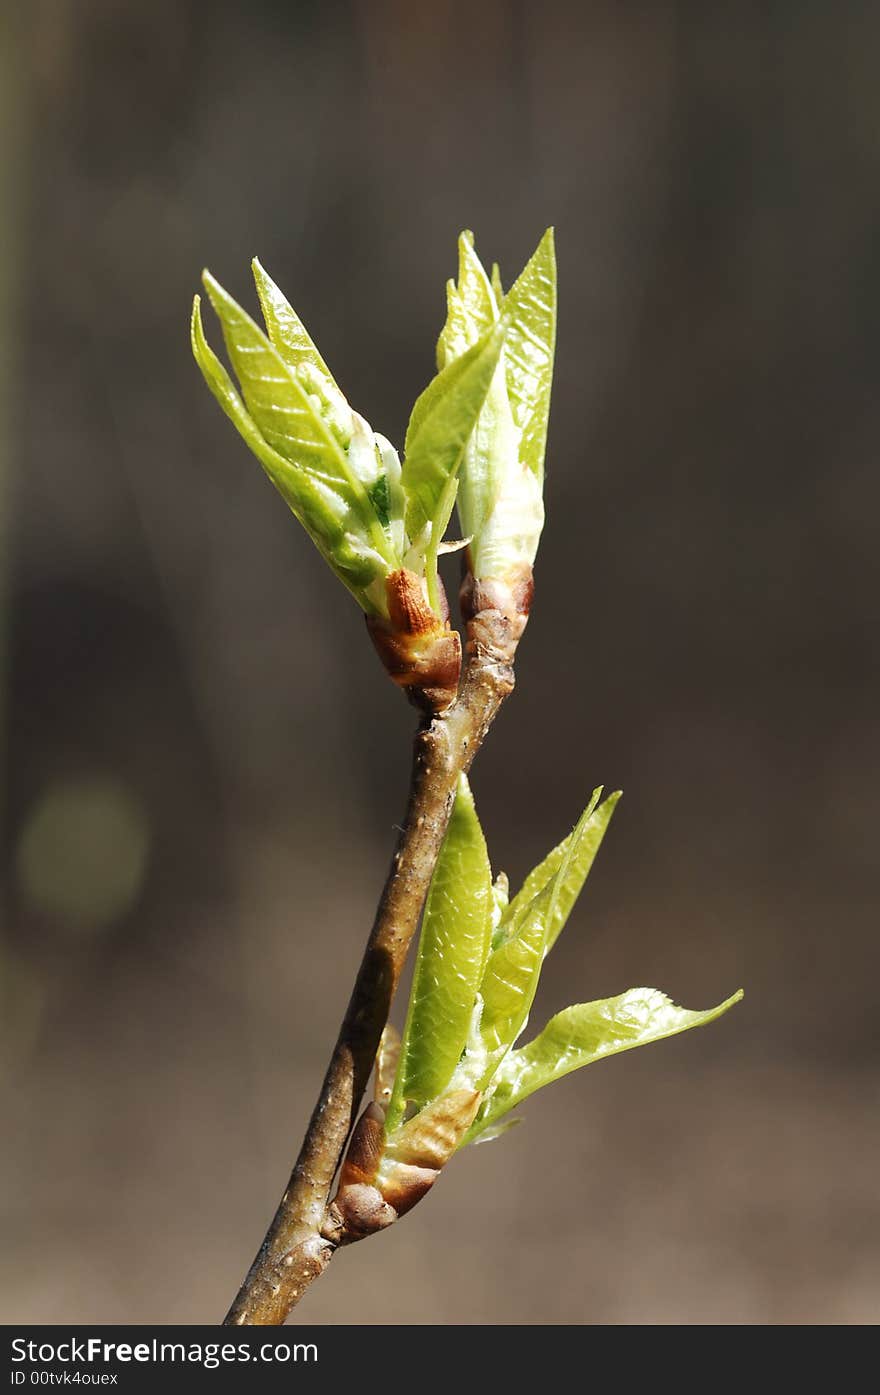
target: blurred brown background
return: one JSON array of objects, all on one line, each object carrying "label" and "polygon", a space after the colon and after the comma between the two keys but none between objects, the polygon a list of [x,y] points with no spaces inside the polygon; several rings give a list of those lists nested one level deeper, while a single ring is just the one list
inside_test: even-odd
[{"label": "blurred brown background", "polygon": [[574,1075],[526,1106],[524,1125],[500,1142],[464,1153],[405,1224],[341,1256],[298,1311],[310,1322],[858,1322],[878,1319],[877,579],[880,275],[880,9],[847,4],[374,3],[32,0],[4,8],[0,60],[0,348],[5,910],[0,941],[1,1290],[4,1321],[203,1321],[223,1315],[281,1191],[331,1046],[403,810],[412,715],[378,667],[358,616],[210,398],[190,357],[186,319],[203,263],[251,305],[247,261],[257,252],[303,315],[353,404],[399,444],[411,402],[428,378],[460,228],[511,278],[550,221],[557,227],[562,309],[538,598],[519,664],[520,685],[475,767],[474,782],[494,861],[518,879],[572,823],[595,782],[627,792],[586,893],[545,974],[534,1022],[569,1002],[651,983],[700,1008],[745,985],[746,1002],[714,1027]]}]

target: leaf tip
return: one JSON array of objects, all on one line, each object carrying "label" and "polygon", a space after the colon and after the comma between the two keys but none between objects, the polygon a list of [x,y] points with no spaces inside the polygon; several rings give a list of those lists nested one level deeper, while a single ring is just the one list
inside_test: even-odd
[{"label": "leaf tip", "polygon": [[263,292],[274,289],[274,284],[257,256],[253,256],[250,264],[253,278],[258,295],[262,298]]},{"label": "leaf tip", "polygon": [[202,271],[200,280],[212,304],[216,306],[216,301],[222,294],[222,287],[206,266]]},{"label": "leaf tip", "polygon": [[213,275],[207,267],[202,270],[201,280],[209,299],[216,312],[220,315],[220,306],[238,308],[230,295]]},{"label": "leaf tip", "polygon": [[197,292],[193,297],[190,319],[190,335],[193,351],[198,358],[198,352],[201,342],[204,338],[200,307],[201,303],[201,296]]},{"label": "leaf tip", "polygon": [[546,253],[555,270],[555,227],[552,225],[546,229],[541,237],[537,246],[535,255]]}]

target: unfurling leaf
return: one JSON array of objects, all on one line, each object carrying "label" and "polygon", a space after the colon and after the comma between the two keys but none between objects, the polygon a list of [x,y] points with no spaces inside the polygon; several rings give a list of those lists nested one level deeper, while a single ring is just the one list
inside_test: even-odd
[{"label": "unfurling leaf", "polygon": [[583,850],[598,791],[568,839],[532,875],[532,886],[538,888],[531,897],[529,883],[509,905],[494,936],[495,946],[489,958],[480,988],[483,1003],[480,1028],[485,1061],[480,1060],[480,1087],[486,1088],[500,1061],[525,1027],[537,987],[543,961],[550,945],[560,931],[583,884],[589,864]]},{"label": "unfurling leaf", "polygon": [[549,229],[510,292],[503,296],[497,266],[489,279],[475,251],[472,233],[463,233],[459,240],[459,283],[450,282],[447,289],[447,319],[438,342],[438,362],[448,368],[499,318],[509,323],[505,347],[467,447],[461,467],[457,504],[463,533],[470,537],[468,583],[462,596],[466,617],[485,609],[499,609],[509,620],[511,644],[516,644],[526,623],[531,597],[532,569],[544,520],[543,471],[555,342],[556,308],[556,274],[553,232]]},{"label": "unfurling leaf", "polygon": [[[366,422],[350,409],[304,329],[274,284],[257,264],[254,271],[270,330],[269,338],[207,271],[202,279],[221,324],[227,351],[241,387],[241,397],[204,337],[198,296],[193,304],[192,349],[209,387],[316,545],[368,614],[385,615],[385,577],[399,563],[402,550],[402,515],[396,530],[387,501],[393,491],[393,467],[383,438],[376,438]],[[378,510],[376,500],[385,495],[385,511]]]},{"label": "unfurling leaf", "polygon": [[262,266],[257,257],[251,263],[258,296],[270,341],[292,369],[298,371],[309,368],[324,379],[336,397],[345,401],[327,366],[299,317],[278,287]]},{"label": "unfurling leaf", "polygon": [[474,248],[473,232],[465,231],[460,234],[458,243],[459,261],[458,283],[451,279],[447,284],[447,319],[438,341],[437,350],[438,369],[442,369],[463,353],[494,326],[499,317],[499,302]]},{"label": "unfurling leaf", "polygon": [[[504,642],[512,654],[526,621],[532,591],[531,569],[543,521],[541,481],[555,324],[555,267],[551,232],[546,234],[524,271],[504,297],[496,267],[490,280],[477,256],[472,233],[459,238],[459,281],[448,285],[448,318],[438,344],[439,373],[415,403],[408,428],[403,467],[392,445],[351,408],[297,313],[256,258],[252,267],[266,333],[206,270],[202,280],[221,324],[238,389],[206,343],[197,304],[193,321],[193,351],[210,388],[322,553],[378,628],[373,632],[396,639],[388,605],[388,579],[396,574],[412,574],[423,586],[426,602],[441,630],[448,619],[436,563],[457,497],[468,556],[462,607],[467,622],[480,611],[500,611],[509,624]],[[423,708],[438,712],[454,698],[456,682],[433,682],[435,664],[418,651],[412,672],[399,672],[401,655],[394,649],[392,675]],[[509,330],[513,352],[509,361],[503,348]]]},{"label": "unfurling leaf", "polygon": [[[586,1064],[713,1021],[742,997],[741,991],[712,1010],[696,1012],[680,1008],[656,989],[636,988],[614,998],[573,1006],[557,1014],[531,1042],[517,1049],[514,1044],[526,1026],[546,954],[560,933],[583,886],[619,798],[619,791],[600,803],[602,788],[598,786],[574,829],[528,876],[516,897],[508,901],[507,879],[502,873],[492,882],[487,852],[469,788],[463,776],[428,898],[402,1047],[379,1150],[371,1154],[371,1182],[382,1205],[369,1213],[372,1227],[389,1223],[386,1209],[401,1216],[425,1194],[453,1153],[466,1144],[492,1140],[520,1121],[511,1112],[537,1089]],[[388,1098],[386,1050],[383,1045],[377,1065],[377,1100]]]},{"label": "unfurling leaf", "polygon": [[549,952],[565,925],[592,866],[620,796],[619,790],[599,804],[602,791],[601,785],[594,792],[588,805],[571,834],[551,851],[547,856],[527,877],[516,897],[511,901],[502,915],[495,934],[495,945],[500,944],[514,929],[525,909],[558,872],[563,862],[567,859],[567,870],[563,882],[558,888],[551,921],[547,928],[545,952]]},{"label": "unfurling leaf", "polygon": [[[464,530],[475,546],[501,492],[505,473],[517,456],[518,438],[507,394],[505,355],[501,353],[488,391],[467,445],[459,476],[458,509]],[[447,288],[447,320],[438,342],[438,363],[441,368],[454,362],[499,320],[499,308],[495,293],[474,248],[473,233],[464,231],[459,238],[459,282],[449,281]]]},{"label": "unfurling leaf", "polygon": [[423,538],[428,558],[426,569],[430,599],[436,611],[436,557],[455,501],[459,466],[487,393],[503,346],[506,324],[501,321],[469,349],[440,372],[417,399],[407,429],[401,483],[406,499],[406,529],[414,544]]},{"label": "unfurling leaf", "polygon": [[481,1032],[488,1058],[488,1069],[494,1068],[498,1053],[510,1046],[524,1025],[534,997],[543,960],[547,921],[551,909],[553,893],[552,887],[546,887],[534,901],[528,914],[515,932],[491,953],[480,988],[483,1004]]},{"label": "unfurling leaf", "polygon": [[461,775],[451,818],[432,880],[425,909],[406,1024],[387,1123],[389,1134],[394,1130],[408,1102],[423,1106],[441,1093],[449,1083],[466,1042],[474,1001],[487,957],[491,935],[492,891],[488,854],[467,779]]},{"label": "unfurling leaf", "polygon": [[325,558],[360,602],[377,576],[377,560],[371,549],[363,546],[346,530],[346,512],[336,497],[323,489],[304,472],[295,468],[273,448],[265,438],[236,390],[228,373],[207,342],[202,325],[199,296],[193,302],[191,333],[193,354],[212,393],[245,442],[257,457],[268,476],[299,521],[304,525]]},{"label": "unfurling leaf", "polygon": [[570,1072],[605,1057],[638,1047],[714,1021],[742,998],[742,989],[713,1009],[693,1012],[677,1006],[657,989],[634,988],[617,997],[569,1007],[552,1018],[538,1036],[524,1047],[508,1052],[494,1078],[491,1090],[466,1140],[473,1143],[486,1128],[493,1125],[535,1091]]},{"label": "unfurling leaf", "polygon": [[544,463],[555,348],[557,304],[555,247],[553,228],[547,230],[533,255],[505,298],[502,308],[509,314],[511,323],[505,354],[508,388],[514,419],[521,434],[520,460],[539,482],[543,480]]},{"label": "unfurling leaf", "polygon": [[[227,351],[238,378],[247,407],[265,440],[278,454],[307,475],[312,482],[336,497],[339,513],[349,512],[368,534],[379,523],[367,493],[368,482],[357,476],[340,437],[339,424],[326,418],[319,403],[284,357],[255,323],[207,271],[202,279],[221,324]],[[378,464],[374,461],[372,479],[379,475]]]}]

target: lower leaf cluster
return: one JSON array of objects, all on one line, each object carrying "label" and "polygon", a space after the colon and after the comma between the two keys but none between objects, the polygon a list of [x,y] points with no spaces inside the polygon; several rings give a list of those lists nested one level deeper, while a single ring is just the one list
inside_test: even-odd
[{"label": "lower leaf cluster", "polygon": [[[427,900],[403,1040],[387,1028],[377,1063],[376,1104],[369,1117],[369,1164],[348,1174],[377,1192],[376,1206],[387,1205],[382,1225],[416,1203],[458,1147],[495,1138],[518,1120],[511,1113],[534,1091],[589,1063],[713,1021],[742,997],[741,991],[707,1011],[684,1010],[654,988],[633,988],[615,997],[571,1006],[558,1013],[524,1047],[515,1046],[526,1027],[544,961],[564,927],[591,868],[620,796],[616,792],[603,801],[598,788],[572,832],[530,873],[517,895],[509,900],[503,873],[493,883],[486,846],[467,779],[462,775],[448,829]],[[356,1133],[352,1150],[363,1149]]]}]

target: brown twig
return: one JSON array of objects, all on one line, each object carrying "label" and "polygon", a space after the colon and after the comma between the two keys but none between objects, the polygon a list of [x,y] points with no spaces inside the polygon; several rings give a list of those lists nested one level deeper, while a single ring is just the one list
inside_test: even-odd
[{"label": "brown twig", "polygon": [[406,818],[339,1036],[297,1162],[265,1239],[226,1318],[225,1325],[281,1325],[310,1283],[324,1271],[336,1246],[321,1236],[330,1190],[357,1113],[411,941],[416,930],[450,814],[459,774],[467,771],[504,699],[514,689],[513,654],[518,636],[501,610],[487,609],[469,617],[466,661],[460,695],[446,711],[426,722],[415,739],[411,788]]}]

